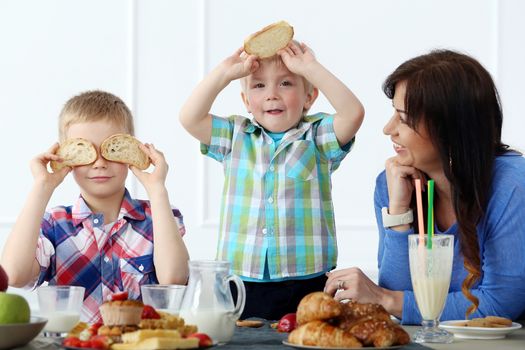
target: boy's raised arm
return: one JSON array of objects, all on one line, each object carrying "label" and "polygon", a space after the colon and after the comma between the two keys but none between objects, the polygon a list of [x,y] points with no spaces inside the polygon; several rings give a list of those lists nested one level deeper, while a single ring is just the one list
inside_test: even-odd
[{"label": "boy's raised arm", "polygon": [[337,139],[341,146],[345,145],[354,137],[362,122],[364,117],[364,108],[361,103],[349,88],[317,61],[311,50],[303,43],[300,47],[292,41],[287,48],[279,51],[284,63],[291,72],[304,76],[307,80],[322,92],[333,106],[336,112],[334,119],[334,128]]},{"label": "boy's raised arm", "polygon": [[45,153],[38,156],[31,161],[31,169],[34,179],[34,183],[23,208],[18,217],[13,228],[8,237],[2,253],[1,263],[8,275],[10,285],[16,287],[23,287],[34,280],[40,271],[40,267],[36,259],[36,249],[39,236],[41,221],[48,203],[56,187],[60,184],[72,168],[67,167],[62,169],[56,173],[49,173],[46,168],[47,164],[50,160],[57,160],[60,158],[54,154],[59,145],[57,143]]},{"label": "boy's raised arm", "polygon": [[240,48],[234,54],[227,58],[213,70],[199,83],[183,106],[180,112],[179,118],[183,126],[188,132],[202,143],[209,145],[211,140],[212,124],[212,119],[209,113],[212,105],[217,96],[231,81],[245,76],[256,70],[259,66],[255,56],[242,55],[244,49]]},{"label": "boy's raised arm", "polygon": [[180,234],[178,225],[173,214],[169,201],[168,191],[165,186],[165,181],[168,170],[168,165],[165,160],[164,155],[151,144],[145,144],[140,147],[150,158],[156,168],[150,174],[135,167],[131,166],[131,170],[143,185],[147,192],[151,207],[151,211],[154,236],[153,242],[154,246],[153,252],[154,256],[154,262],[156,273],[159,283],[164,284],[186,284],[188,277],[188,267],[187,262],[189,258],[188,252]]}]

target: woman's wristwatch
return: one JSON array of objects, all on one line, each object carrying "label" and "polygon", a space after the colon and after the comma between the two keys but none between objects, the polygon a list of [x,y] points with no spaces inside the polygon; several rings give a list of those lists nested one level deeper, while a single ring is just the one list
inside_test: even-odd
[{"label": "woman's wristwatch", "polygon": [[382,212],[382,216],[383,226],[386,228],[390,228],[396,226],[402,225],[409,224],[413,222],[413,213],[412,209],[410,209],[405,213],[400,214],[392,215],[388,213],[388,207],[383,207],[381,211]]}]

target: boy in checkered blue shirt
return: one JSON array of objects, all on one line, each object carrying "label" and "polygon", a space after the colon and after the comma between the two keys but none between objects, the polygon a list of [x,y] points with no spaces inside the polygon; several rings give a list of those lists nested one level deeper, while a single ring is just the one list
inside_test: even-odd
[{"label": "boy in checkered blue shirt", "polygon": [[[171,208],[165,183],[168,167],[162,153],[151,144],[140,146],[154,164],[154,170],[150,173],[128,165],[104,159],[100,153],[100,144],[112,134],[134,134],[133,119],[130,111],[121,99],[109,93],[101,91],[88,91],[72,98],[66,104],[59,116],[60,142],[74,138],[82,138],[92,143],[97,151],[97,159],[91,164],[64,168],[55,172],[49,172],[46,167],[51,160],[61,161],[56,154],[58,143],[32,160],[30,165],[34,180],[34,185],[5,245],[2,258],[2,265],[8,273],[10,285],[17,287],[41,285],[45,280],[53,285],[73,285],[86,287],[81,320],[92,323],[100,322],[99,306],[115,292],[127,291],[130,299],[140,299],[140,285],[152,283],[175,284],[185,284],[188,276],[187,266],[188,254],[182,238],[184,227],[180,211]],[[54,191],[70,171],[80,189],[80,196],[73,206],[58,206],[46,212],[45,209]],[[133,199],[124,186],[129,167],[148,192],[149,201]]]},{"label": "boy in checkered blue shirt", "polygon": [[[241,276],[246,285],[247,299],[242,318],[255,316],[270,319],[279,319],[284,313],[295,312],[299,300],[311,291],[323,290],[326,279],[325,273],[333,268],[338,260],[331,192],[331,175],[351,148],[355,135],[363,120],[364,110],[360,102],[344,84],[319,63],[306,45],[293,42],[269,59],[262,59],[246,54],[241,48],[217,66],[195,89],[180,112],[180,121],[187,131],[200,141],[202,152],[223,164],[225,175],[217,259],[231,261],[233,273]],[[223,118],[210,114],[211,106],[218,95],[232,80],[241,79],[242,90],[241,97],[252,119],[239,116]],[[306,115],[321,90],[335,109],[335,114],[318,113],[313,115]]]}]

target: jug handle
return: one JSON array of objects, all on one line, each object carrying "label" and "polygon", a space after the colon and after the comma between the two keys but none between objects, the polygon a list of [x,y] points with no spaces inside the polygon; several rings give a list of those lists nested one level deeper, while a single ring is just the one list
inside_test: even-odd
[{"label": "jug handle", "polygon": [[230,281],[236,285],[237,291],[237,299],[236,303],[235,308],[232,313],[232,317],[233,315],[236,321],[240,316],[244,308],[246,300],[246,293],[244,284],[242,280],[236,275],[227,275],[225,281],[228,286]]}]

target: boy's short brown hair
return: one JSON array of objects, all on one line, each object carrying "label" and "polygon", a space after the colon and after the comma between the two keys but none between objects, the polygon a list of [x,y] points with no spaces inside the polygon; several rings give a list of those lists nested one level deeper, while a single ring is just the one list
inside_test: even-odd
[{"label": "boy's short brown hair", "polygon": [[87,91],[71,98],[66,102],[59,116],[59,138],[61,142],[65,140],[68,127],[72,124],[76,123],[97,121],[101,120],[105,120],[125,127],[127,133],[134,136],[134,124],[131,112],[124,102],[118,97],[108,92],[97,90],[92,91]]}]

